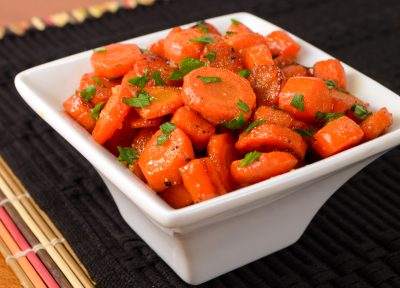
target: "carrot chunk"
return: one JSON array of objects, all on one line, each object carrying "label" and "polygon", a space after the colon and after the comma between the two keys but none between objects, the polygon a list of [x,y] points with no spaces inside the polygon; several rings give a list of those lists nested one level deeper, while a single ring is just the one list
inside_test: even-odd
[{"label": "carrot chunk", "polygon": [[92,131],[97,121],[91,116],[91,108],[89,104],[84,102],[80,96],[76,93],[75,93],[64,101],[63,106],[65,112],[70,115],[73,119],[90,132]]},{"label": "carrot chunk", "polygon": [[215,127],[208,122],[204,119],[196,112],[192,110],[189,107],[185,106],[178,109],[174,114],[171,120],[175,125],[183,130],[190,138],[193,144],[196,148],[200,150],[205,148],[210,138],[215,132]]},{"label": "carrot chunk", "polygon": [[194,110],[200,113],[205,119],[214,124],[220,124],[231,120],[241,115],[245,121],[250,117],[251,113],[255,106],[256,97],[248,81],[229,70],[219,68],[207,67],[203,67],[192,71],[184,77],[183,90],[183,99],[184,103]]},{"label": "carrot chunk", "polygon": [[370,140],[375,138],[381,135],[392,125],[393,121],[393,117],[391,113],[386,109],[388,108],[381,108],[381,109],[371,115],[363,121],[360,125],[361,128],[364,132],[364,137],[366,140]]},{"label": "carrot chunk", "polygon": [[143,54],[141,58],[134,63],[133,69],[129,73],[132,79],[136,77],[143,77],[145,82],[146,87],[152,86],[156,86],[173,85],[173,82],[169,78],[173,70],[173,68],[168,64],[166,60],[156,55],[151,54],[147,53],[148,54]]},{"label": "carrot chunk", "polygon": [[364,135],[363,130],[352,120],[346,116],[343,116],[339,118],[329,122],[314,135],[314,142],[312,146],[315,151],[321,156],[325,158],[347,149],[352,147],[360,143]]},{"label": "carrot chunk", "polygon": [[149,50],[152,53],[157,56],[165,58],[164,49],[164,39],[161,39],[157,41],[150,45]]},{"label": "carrot chunk", "polygon": [[292,64],[281,68],[282,71],[285,77],[285,79],[288,79],[292,77],[309,76],[309,73],[306,67],[303,66],[298,64]]},{"label": "carrot chunk", "polygon": [[218,196],[218,194],[209,176],[206,164],[204,159],[194,159],[184,166],[180,170],[182,177],[183,183],[186,189],[190,194],[192,198],[195,203],[201,202]]},{"label": "carrot chunk", "polygon": [[137,116],[130,119],[129,124],[130,122],[130,127],[133,128],[138,129],[136,128],[141,128],[158,127],[163,122],[163,118],[161,116],[160,118],[148,119],[141,118],[141,117],[137,115]]},{"label": "carrot chunk", "polygon": [[194,154],[191,142],[188,136],[179,128],[175,128],[168,136],[168,138],[164,143],[160,142],[161,136],[165,134],[160,130],[154,134],[145,147],[138,160],[139,165],[150,187],[157,192],[162,191],[173,185],[181,184],[182,180],[179,169],[194,158]]},{"label": "carrot chunk", "polygon": [[216,27],[209,23],[204,21],[199,21],[193,26],[191,28],[199,31],[200,33],[205,34],[214,34],[215,36],[219,36],[220,34],[220,33]]},{"label": "carrot chunk", "polygon": [[343,113],[350,110],[354,104],[366,105],[363,101],[359,99],[355,96],[345,92],[340,91],[336,89],[330,89],[330,94],[332,98],[333,106],[333,112],[338,113]]},{"label": "carrot chunk", "polygon": [[200,59],[205,62],[209,67],[223,68],[236,72],[243,68],[242,61],[240,55],[229,45],[223,41],[217,41],[214,43],[212,43],[205,46],[204,51]]},{"label": "carrot chunk", "polygon": [[344,69],[340,61],[336,59],[327,59],[329,60],[319,61],[314,64],[313,70],[314,76],[320,78],[324,80],[329,80],[334,82],[337,86],[338,87],[344,89],[346,88],[346,77]]},{"label": "carrot chunk", "polygon": [[304,122],[294,119],[291,115],[284,111],[268,106],[260,106],[254,113],[254,121],[260,120],[264,121],[262,123],[270,124],[274,124],[285,127],[293,129],[300,128],[305,128],[308,126]]},{"label": "carrot chunk", "polygon": [[248,27],[242,23],[234,19],[232,19],[231,25],[227,28],[228,34],[237,33],[253,33],[253,31]]},{"label": "carrot chunk", "polygon": [[235,146],[240,152],[247,152],[255,150],[263,152],[267,152],[273,150],[279,150],[288,151],[294,154],[300,160],[304,159],[307,147],[306,143],[300,135],[289,128],[280,126],[273,124],[263,124],[257,127],[256,127],[249,132],[246,131],[241,134]]},{"label": "carrot chunk", "polygon": [[249,69],[253,68],[254,66],[263,65],[270,65],[274,64],[271,53],[269,50],[268,46],[265,44],[258,44],[244,49],[243,54],[245,66]]},{"label": "carrot chunk", "polygon": [[255,156],[259,158],[247,166],[246,159],[238,160],[233,162],[230,168],[232,176],[237,183],[242,186],[245,186],[262,181],[270,178],[290,171],[297,165],[298,161],[292,154],[286,152],[275,151],[267,153],[254,152],[259,154]]},{"label": "carrot chunk", "polygon": [[332,111],[332,99],[326,86],[323,80],[313,77],[291,77],[283,87],[279,95],[279,107],[288,112],[295,118],[308,122],[314,122],[316,115],[317,112],[327,113]]},{"label": "carrot chunk", "polygon": [[173,208],[177,209],[185,207],[191,205],[193,202],[191,195],[182,184],[178,184],[180,185],[175,185],[167,189],[160,194],[161,198],[166,202]]},{"label": "carrot chunk", "polygon": [[105,47],[98,51],[93,53],[91,57],[91,62],[94,69],[96,75],[103,77],[110,78],[115,78],[123,76],[126,73],[132,68],[136,60],[137,60],[141,57],[141,53],[139,48],[134,44],[124,44],[118,43],[105,46]]},{"label": "carrot chunk", "polygon": [[111,95],[111,88],[116,85],[106,78],[97,76],[93,73],[86,73],[81,77],[79,88],[77,92],[85,94],[89,89],[93,89],[94,93],[90,98],[89,102],[95,104],[104,103],[108,100]]},{"label": "carrot chunk", "polygon": [[225,41],[237,51],[237,52],[242,53],[244,49],[252,46],[262,44],[266,44],[266,41],[264,37],[257,33],[252,32],[248,33],[235,33],[225,36]]},{"label": "carrot chunk", "polygon": [[283,31],[273,31],[265,37],[266,41],[267,44],[273,56],[282,56],[282,57],[291,59],[296,58],[297,55],[300,49],[300,47],[292,38],[289,34]]},{"label": "carrot chunk", "polygon": [[146,145],[150,140],[153,135],[159,130],[153,127],[151,128],[145,128],[139,129],[137,133],[134,136],[131,144],[132,148],[136,149],[139,155],[142,153]]}]

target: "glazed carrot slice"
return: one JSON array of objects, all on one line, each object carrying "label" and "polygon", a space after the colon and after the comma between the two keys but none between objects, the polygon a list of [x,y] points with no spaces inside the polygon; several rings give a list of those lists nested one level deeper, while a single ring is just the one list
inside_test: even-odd
[{"label": "glazed carrot slice", "polygon": [[228,31],[227,35],[234,33],[253,33],[253,31],[245,25],[242,23],[234,19],[232,19],[231,24],[228,28],[227,31]]},{"label": "glazed carrot slice", "polygon": [[203,53],[200,59],[205,62],[207,66],[226,69],[230,70],[234,72],[238,72],[239,70],[243,69],[242,59],[238,53],[229,45],[224,41],[220,40],[205,46]]},{"label": "glazed carrot slice", "polygon": [[259,106],[254,114],[254,120],[257,121],[261,120],[267,124],[274,124],[285,127],[293,129],[304,128],[308,125],[301,121],[294,119],[291,115],[284,111],[270,106]]},{"label": "glazed carrot slice", "polygon": [[256,66],[251,69],[249,78],[248,78],[253,89],[257,96],[257,105],[278,105],[278,96],[282,86],[284,83],[284,77],[280,69],[275,65],[259,65],[261,66]]},{"label": "glazed carrot slice", "polygon": [[332,98],[329,93],[329,91],[323,80],[313,77],[291,77],[283,87],[279,95],[279,107],[288,112],[297,119],[307,122],[314,122],[317,112],[327,113],[332,111],[333,106],[332,102]]},{"label": "glazed carrot slice", "polygon": [[98,51],[93,53],[91,57],[91,62],[94,69],[96,75],[99,76],[109,78],[115,78],[123,76],[126,73],[132,68],[136,60],[137,60],[141,57],[141,53],[139,48],[134,44],[124,44],[118,43],[105,46],[103,49],[98,49]]},{"label": "glazed carrot slice", "polygon": [[266,44],[266,41],[264,37],[257,33],[251,32],[249,33],[237,33],[229,34],[225,37],[225,41],[237,51],[237,52],[242,53],[244,49],[252,46],[262,44]]},{"label": "glazed carrot slice", "polygon": [[344,69],[341,63],[341,62],[336,59],[327,59],[329,60],[319,61],[314,64],[313,70],[314,76],[320,78],[324,80],[329,80],[334,82],[337,86],[338,87],[344,89],[346,88],[346,77]]},{"label": "glazed carrot slice", "polygon": [[207,121],[201,117],[198,113],[192,110],[189,107],[185,106],[178,109],[174,114],[171,120],[175,125],[183,130],[190,138],[194,146],[195,147],[200,150],[206,147],[208,142],[210,138],[215,132],[215,127]]},{"label": "glazed carrot slice", "polygon": [[375,138],[381,135],[392,125],[393,121],[393,117],[391,113],[386,109],[388,108],[381,108],[381,109],[377,111],[364,120],[360,125],[361,128],[364,132],[364,137],[366,140],[370,140]]},{"label": "glazed carrot slice", "polygon": [[236,159],[237,151],[236,153],[233,137],[228,133],[224,133],[222,134],[214,135],[211,137],[207,147],[208,157],[206,163],[210,176],[219,194],[223,194],[233,190],[234,185],[233,184],[229,171],[231,163]]},{"label": "glazed carrot slice", "polygon": [[167,59],[175,63],[178,63],[182,60],[189,57],[194,58],[199,58],[204,47],[204,44],[196,40],[203,36],[201,32],[196,29],[191,28],[187,29],[182,29],[178,27],[177,28],[173,28],[167,36],[164,41],[164,54]]},{"label": "glazed carrot slice", "polygon": [[196,30],[203,34],[213,34],[219,36],[220,34],[220,33],[216,27],[209,23],[204,21],[199,21],[193,26],[191,28]]},{"label": "glazed carrot slice", "polygon": [[183,101],[192,109],[200,113],[205,119],[214,124],[219,124],[231,120],[241,114],[245,121],[250,117],[251,113],[255,106],[256,97],[248,81],[229,70],[220,68],[207,67],[203,67],[192,71],[184,77],[183,90]]},{"label": "glazed carrot slice", "polygon": [[165,58],[164,49],[164,39],[161,39],[151,44],[149,48],[150,52],[157,56]]},{"label": "glazed carrot slice", "polygon": [[118,128],[112,135],[103,145],[109,151],[114,155],[118,157],[119,153],[118,148],[119,146],[124,147],[129,147],[135,134],[135,130],[130,127],[128,122],[124,121],[121,128]]},{"label": "glazed carrot slice", "polygon": [[290,171],[297,165],[298,161],[292,154],[286,152],[275,151],[267,153],[259,153],[258,159],[248,165],[245,165],[245,159],[234,161],[231,166],[230,169],[232,176],[236,182],[242,186],[245,186],[262,181],[270,178]]},{"label": "glazed carrot slice", "polygon": [[269,50],[268,46],[265,44],[258,44],[244,49],[243,54],[244,61],[246,68],[250,69],[258,65],[270,65],[274,64],[271,53]]},{"label": "glazed carrot slice", "polygon": [[268,46],[273,56],[280,56],[291,59],[296,58],[297,55],[300,49],[300,47],[289,34],[283,31],[273,31],[265,37]]},{"label": "glazed carrot slice", "polygon": [[161,198],[165,201],[173,208],[177,209],[185,207],[191,205],[193,202],[191,195],[182,184],[178,184],[180,185],[175,185],[167,189],[160,194]]},{"label": "glazed carrot slice", "polygon": [[353,105],[357,104],[364,105],[365,107],[366,104],[355,96],[345,92],[340,91],[336,89],[330,89],[330,94],[332,98],[333,106],[333,112],[338,113],[342,113],[350,110]]},{"label": "glazed carrot slice", "polygon": [[283,73],[285,77],[285,79],[288,79],[292,77],[309,76],[309,73],[307,68],[301,65],[297,64],[292,64],[281,68],[281,70]]},{"label": "glazed carrot slice", "polygon": [[257,127],[256,127],[249,132],[243,132],[234,146],[241,152],[247,152],[256,150],[262,152],[267,152],[273,150],[279,150],[288,151],[294,154],[300,160],[304,159],[307,148],[307,144],[299,134],[288,128],[272,124],[263,124]]},{"label": "glazed carrot slice", "polygon": [[97,121],[91,116],[91,108],[89,104],[84,102],[79,94],[74,94],[65,100],[63,104],[64,111],[68,114],[77,122],[87,130],[90,132],[92,131]]},{"label": "glazed carrot slice", "polygon": [[184,166],[180,170],[182,177],[183,183],[186,189],[190,194],[192,198],[195,203],[201,202],[218,196],[218,194],[209,176],[206,164],[204,159],[194,159]]},{"label": "glazed carrot slice", "polygon": [[157,86],[172,85],[174,84],[169,78],[172,72],[173,72],[173,68],[167,63],[166,59],[160,57],[152,54],[147,53],[143,54],[141,58],[134,63],[133,69],[129,73],[131,76],[130,80],[136,77],[145,77],[146,83],[144,85],[148,87],[153,86]]},{"label": "glazed carrot slice", "polygon": [[156,192],[160,192],[173,185],[181,184],[182,180],[179,170],[182,167],[194,158],[194,154],[191,141],[187,135],[179,128],[175,128],[170,134],[165,142],[161,144],[159,136],[166,135],[160,130],[155,133],[146,145],[138,160],[139,165],[150,187]]},{"label": "glazed carrot slice", "polygon": [[312,146],[315,151],[321,156],[325,158],[347,149],[352,147],[360,143],[364,135],[364,133],[360,126],[352,120],[346,116],[343,116],[339,118],[329,122],[314,135],[314,142]]},{"label": "glazed carrot slice", "polygon": [[148,119],[141,118],[141,117],[137,115],[136,117],[131,118],[129,122],[131,128],[136,128],[134,129],[140,128],[159,127],[162,122],[163,122],[163,118],[161,116],[160,118]]},{"label": "glazed carrot slice", "polygon": [[92,89],[94,92],[90,99],[90,103],[96,104],[100,103],[104,103],[108,100],[111,95],[111,88],[116,85],[111,81],[104,77],[97,76],[93,73],[85,73],[80,80],[80,84],[78,90],[79,93],[84,93]]}]

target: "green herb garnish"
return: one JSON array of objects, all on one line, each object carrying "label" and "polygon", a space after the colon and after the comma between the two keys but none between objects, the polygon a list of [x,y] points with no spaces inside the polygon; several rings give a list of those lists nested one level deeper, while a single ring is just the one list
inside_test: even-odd
[{"label": "green herb garnish", "polygon": [[325,80],[325,83],[328,89],[336,89],[337,87],[337,85],[335,81],[333,80]]},{"label": "green herb garnish", "polygon": [[96,92],[96,87],[93,85],[88,85],[86,88],[80,91],[80,95],[81,97],[84,102],[89,102],[94,96]]},{"label": "green herb garnish", "polygon": [[126,165],[131,165],[134,161],[138,159],[139,157],[137,150],[131,147],[124,147],[118,146],[117,148],[119,153],[118,160]]},{"label": "green herb garnish", "polygon": [[144,88],[148,81],[148,79],[146,75],[142,75],[144,76],[139,76],[132,78],[128,80],[129,83],[142,89]]},{"label": "green herb garnish", "polygon": [[237,33],[233,31],[226,31],[226,35],[232,35]]},{"label": "green herb garnish", "polygon": [[351,109],[354,113],[354,114],[358,119],[363,120],[368,117],[368,116],[372,114],[371,112],[366,109],[367,108],[362,105],[358,104],[354,104],[351,108]]},{"label": "green herb garnish", "polygon": [[233,18],[232,17],[231,22],[233,25],[237,25],[241,24],[241,22]]},{"label": "green herb garnish", "polygon": [[197,76],[197,78],[201,80],[203,83],[208,84],[222,82],[222,81],[220,77],[212,76]]},{"label": "green herb garnish", "polygon": [[94,76],[93,75],[92,80],[95,84],[96,85],[98,86],[103,84],[101,79],[97,76]]},{"label": "green herb garnish", "polygon": [[341,117],[345,114],[343,113],[338,113],[332,112],[326,113],[318,111],[315,116],[317,120],[321,120],[326,121],[328,122]]},{"label": "green herb garnish", "polygon": [[231,120],[224,123],[223,126],[229,129],[234,130],[240,129],[244,126],[245,122],[244,116],[241,112],[238,116]]},{"label": "green herb garnish", "polygon": [[204,55],[205,59],[206,58],[211,62],[215,61],[216,57],[216,52],[212,51],[209,52]]},{"label": "green herb garnish", "polygon": [[302,136],[305,137],[312,137],[315,133],[316,132],[312,129],[295,129],[293,130]]},{"label": "green herb garnish", "polygon": [[126,105],[137,108],[143,108],[151,104],[152,96],[151,98],[150,94],[145,91],[140,91],[137,95],[136,97],[128,98],[124,98],[123,101]]},{"label": "green herb garnish", "polygon": [[92,51],[95,53],[102,53],[107,51],[106,47],[99,47],[97,48],[96,48]]},{"label": "green herb garnish", "polygon": [[172,80],[179,80],[181,79],[187,74],[193,70],[204,66],[206,64],[205,63],[197,59],[193,58],[185,58],[180,62],[179,69],[174,71],[171,75],[170,78]]},{"label": "green herb garnish", "polygon": [[104,103],[98,103],[90,110],[90,114],[91,116],[94,120],[98,120],[99,116],[100,113],[104,106]]},{"label": "green herb garnish", "polygon": [[249,112],[250,110],[249,106],[243,101],[240,98],[239,100],[236,104],[238,108],[244,112]]},{"label": "green herb garnish", "polygon": [[200,20],[202,21],[198,21],[196,24],[196,27],[199,28],[202,33],[208,33],[209,31],[208,27],[205,22],[204,20]]},{"label": "green herb garnish", "polygon": [[189,41],[193,42],[207,44],[209,44],[214,42],[214,38],[210,36],[204,35],[206,36],[202,36],[194,38]]},{"label": "green herb garnish", "polygon": [[238,72],[239,76],[240,76],[244,78],[248,78],[250,75],[250,71],[247,69],[243,69]]},{"label": "green herb garnish", "polygon": [[246,167],[250,165],[256,161],[258,161],[262,154],[262,153],[257,151],[254,151],[246,153],[244,157],[240,162],[239,166],[242,167]]},{"label": "green herb garnish", "polygon": [[259,119],[257,120],[256,120],[250,123],[246,129],[244,131],[248,133],[249,132],[253,129],[265,123],[266,121],[263,119]]},{"label": "green herb garnish", "polygon": [[290,104],[294,107],[300,111],[304,111],[304,95],[300,94],[295,94],[292,99]]},{"label": "green herb garnish", "polygon": [[155,82],[156,86],[164,86],[165,84],[165,83],[161,76],[161,72],[159,71],[155,71],[154,73],[153,71],[152,78]]},{"label": "green herb garnish", "polygon": [[160,124],[160,129],[162,133],[162,134],[158,136],[157,141],[157,145],[161,145],[165,143],[169,138],[170,134],[174,131],[176,127],[173,123],[167,122],[166,122],[161,125]]}]

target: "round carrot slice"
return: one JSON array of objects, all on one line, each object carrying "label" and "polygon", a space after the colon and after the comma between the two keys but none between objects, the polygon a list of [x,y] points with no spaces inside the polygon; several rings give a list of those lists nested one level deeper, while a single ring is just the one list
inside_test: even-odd
[{"label": "round carrot slice", "polygon": [[111,88],[116,85],[107,78],[97,76],[93,73],[85,73],[81,78],[79,87],[78,92],[80,93],[88,89],[93,89],[95,92],[90,101],[92,104],[104,103],[108,100],[111,95]]},{"label": "round carrot slice", "polygon": [[179,128],[175,128],[170,134],[165,143],[160,143],[160,136],[165,135],[161,130],[155,133],[146,145],[138,160],[139,165],[150,187],[157,192],[162,191],[173,185],[181,184],[182,180],[179,169],[194,158],[194,154],[191,142],[188,136]]},{"label": "round carrot slice", "polygon": [[284,31],[273,31],[265,37],[268,46],[273,56],[282,56],[286,58],[295,58],[297,55],[300,49],[300,45],[298,45],[290,35]]},{"label": "round carrot slice", "polygon": [[139,156],[143,151],[146,145],[154,134],[159,130],[155,128],[143,128],[138,131],[133,138],[131,145],[138,152]]},{"label": "round carrot slice", "polygon": [[248,81],[229,70],[220,68],[206,67],[202,67],[191,72],[184,77],[183,90],[183,101],[192,109],[200,113],[204,118],[212,123],[217,124],[232,120],[240,115],[246,120],[250,118],[251,113],[255,106],[256,97]]},{"label": "round carrot slice", "polygon": [[294,77],[309,76],[309,73],[307,68],[301,65],[297,64],[292,64],[281,68],[282,73],[283,72],[285,79],[290,79],[288,78]]},{"label": "round carrot slice", "polygon": [[66,113],[67,113],[77,122],[87,130],[90,132],[92,131],[96,123],[96,120],[92,117],[91,116],[91,108],[89,104],[84,102],[80,96],[76,93],[65,100],[63,104],[63,107]]},{"label": "round carrot slice", "polygon": [[131,72],[130,73],[133,78],[142,76],[146,77],[146,85],[147,87],[151,86],[155,86],[172,85],[174,84],[169,78],[173,70],[173,68],[168,64],[166,60],[156,55],[147,53],[142,55],[142,57],[136,61]]},{"label": "round carrot slice", "polygon": [[258,159],[248,165],[244,161],[244,159],[235,161],[232,164],[230,168],[231,173],[235,181],[242,186],[253,184],[287,172],[293,169],[297,165],[298,161],[294,156],[289,153],[285,152],[273,151],[275,152],[264,153],[260,153],[257,155]]},{"label": "round carrot slice", "polygon": [[160,194],[160,197],[172,207],[176,209],[182,208],[191,205],[193,202],[191,195],[182,184],[178,184],[180,185],[175,185],[167,189]]},{"label": "round carrot slice", "polygon": [[249,132],[243,132],[234,146],[241,152],[247,152],[257,150],[262,152],[274,150],[280,150],[292,152],[299,160],[304,159],[307,148],[307,144],[299,134],[288,128],[272,124],[263,124],[257,127],[256,127]]},{"label": "round carrot slice", "polygon": [[274,124],[285,127],[293,129],[300,128],[304,128],[307,126],[304,122],[294,119],[291,115],[284,111],[268,106],[261,106],[255,111],[254,115],[254,119],[255,121],[259,120],[263,120],[263,123],[270,124]]},{"label": "round carrot slice", "polygon": [[368,140],[374,139],[382,134],[392,125],[393,121],[393,117],[391,113],[386,109],[388,108],[381,108],[381,109],[374,113],[362,122],[360,126],[361,128],[364,132],[364,138]]},{"label": "round carrot slice", "polygon": [[91,62],[94,69],[96,75],[108,78],[115,78],[123,76],[126,73],[132,68],[136,60],[138,60],[141,56],[140,50],[137,45],[133,44],[126,44],[118,43],[106,46],[102,49],[100,49],[91,56]]},{"label": "round carrot slice", "polygon": [[230,70],[236,72],[243,69],[242,61],[240,55],[229,45],[224,41],[220,40],[205,46],[204,51],[200,59],[208,64],[206,65],[210,67],[222,68]]},{"label": "round carrot slice", "polygon": [[162,122],[163,122],[163,118],[161,116],[160,118],[148,119],[141,118],[141,117],[137,115],[137,116],[132,118],[129,120],[131,129],[132,128],[144,128],[155,127],[159,127]]}]

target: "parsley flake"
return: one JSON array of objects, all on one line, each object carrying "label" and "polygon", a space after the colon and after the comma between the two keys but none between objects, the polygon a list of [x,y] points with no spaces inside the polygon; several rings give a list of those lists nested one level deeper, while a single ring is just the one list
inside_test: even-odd
[{"label": "parsley flake", "polygon": [[142,91],[138,93],[136,97],[128,98],[124,98],[123,101],[126,105],[137,108],[143,108],[150,105],[151,103],[152,98],[149,93],[146,92],[146,91]]},{"label": "parsley flake", "polygon": [[148,81],[148,79],[146,75],[142,75],[144,76],[139,76],[132,78],[128,80],[129,83],[142,89],[144,88]]},{"label": "parsley flake", "polygon": [[325,80],[325,83],[328,89],[336,89],[337,87],[337,85],[335,81],[333,80]]},{"label": "parsley flake", "polygon": [[97,76],[93,76],[92,79],[92,81],[96,84],[94,85],[98,86],[103,84],[101,79]]},{"label": "parsley flake", "polygon": [[220,77],[212,76],[197,76],[197,78],[201,80],[203,83],[208,84],[222,82],[222,81]]},{"label": "parsley flake", "polygon": [[176,127],[173,123],[169,122],[166,122],[161,125],[160,124],[160,129],[162,133],[162,134],[157,137],[157,145],[161,145],[165,143],[169,138],[171,133],[176,129]]},{"label": "parsley flake", "polygon": [[249,106],[243,101],[240,98],[239,100],[236,104],[238,108],[244,112],[249,112],[250,110]]},{"label": "parsley flake", "polygon": [[292,99],[290,104],[297,109],[301,111],[304,111],[304,95],[300,94],[295,94]]},{"label": "parsley flake", "polygon": [[305,137],[312,137],[315,133],[316,132],[312,129],[295,129],[293,130],[302,136]]},{"label": "parsley flake", "polygon": [[99,116],[100,113],[104,106],[104,103],[98,103],[90,110],[90,114],[91,116],[94,120],[98,120]]},{"label": "parsley flake", "polygon": [[195,27],[199,28],[199,30],[203,33],[208,33],[209,31],[209,29],[204,20],[200,20],[202,21],[198,21],[195,26]]},{"label": "parsley flake", "polygon": [[138,159],[139,157],[137,150],[131,147],[126,147],[118,146],[117,148],[119,153],[118,160],[126,165],[131,165],[134,161]]},{"label": "parsley flake", "polygon": [[97,48],[96,48],[92,51],[95,53],[103,53],[107,51],[106,47],[99,47]]},{"label": "parsley flake", "polygon": [[246,129],[244,130],[247,134],[248,133],[253,129],[265,123],[266,121],[263,119],[259,119],[257,120],[256,120],[250,123]]},{"label": "parsley flake", "polygon": [[240,129],[244,126],[245,122],[244,116],[241,112],[238,116],[231,120],[224,123],[223,126],[227,128],[232,130],[236,130]]},{"label": "parsley flake", "polygon": [[246,167],[250,165],[256,161],[258,161],[262,154],[262,153],[257,151],[254,151],[246,153],[244,157],[240,162],[239,166],[243,168],[244,167]]},{"label": "parsley flake", "polygon": [[96,87],[93,85],[88,85],[86,88],[80,91],[80,95],[81,97],[84,102],[89,102],[94,96],[96,92]]},{"label": "parsley flake", "polygon": [[204,55],[205,59],[206,58],[211,62],[215,61],[216,57],[216,52],[212,51],[209,52]]},{"label": "parsley flake", "polygon": [[238,72],[239,76],[240,76],[244,78],[248,78],[250,75],[250,71],[247,69],[243,69]]},{"label": "parsley flake", "polygon": [[351,109],[354,113],[354,114],[358,119],[363,120],[368,117],[368,116],[372,114],[371,112],[366,109],[363,105],[358,104],[354,104],[351,108]]},{"label": "parsley flake", "polygon": [[155,82],[155,85],[158,86],[164,86],[165,84],[165,83],[161,76],[161,72],[160,71],[156,71],[152,73],[152,78]]},{"label": "parsley flake", "polygon": [[341,117],[345,114],[343,113],[338,113],[332,112],[326,113],[318,111],[315,116],[317,120],[321,120],[326,121],[328,122]]},{"label": "parsley flake", "polygon": [[207,44],[209,44],[214,42],[214,38],[210,36],[204,35],[206,36],[202,36],[194,38],[189,41],[193,42]]},{"label": "parsley flake", "polygon": [[233,31],[226,31],[226,35],[229,35],[227,36],[232,35],[237,33]]},{"label": "parsley flake", "polygon": [[180,62],[179,69],[174,71],[171,75],[170,78],[172,80],[179,80],[181,79],[187,74],[193,70],[204,66],[206,64],[205,63],[197,59],[188,57],[184,59]]},{"label": "parsley flake", "polygon": [[233,25],[237,25],[241,24],[241,22],[233,18],[232,17],[231,22]]}]

